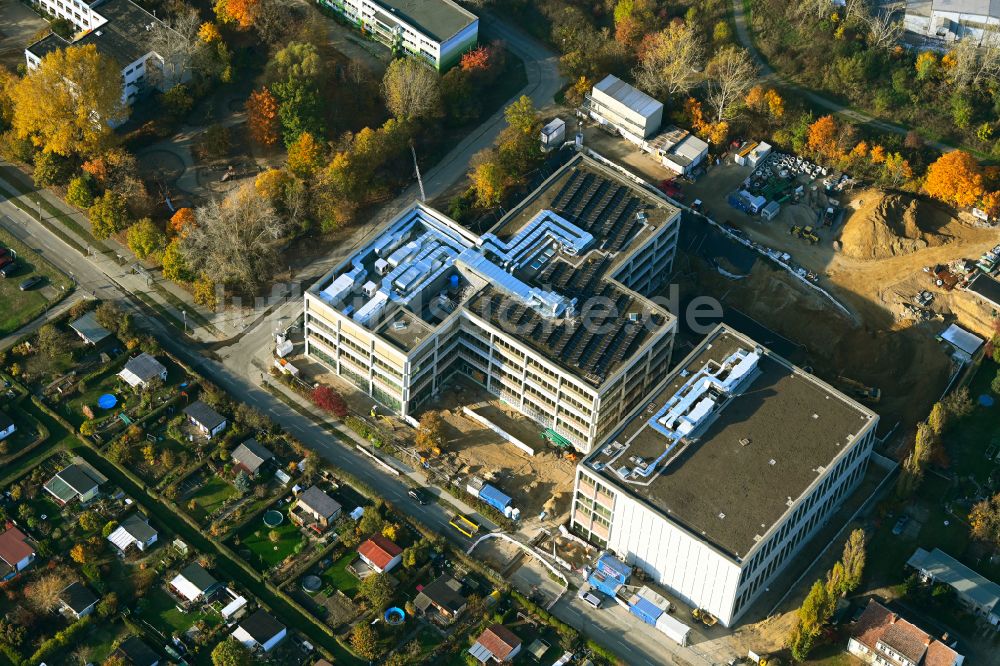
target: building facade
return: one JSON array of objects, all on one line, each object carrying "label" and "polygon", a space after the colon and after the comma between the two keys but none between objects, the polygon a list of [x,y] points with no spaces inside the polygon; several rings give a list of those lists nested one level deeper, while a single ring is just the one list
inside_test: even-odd
[{"label": "building facade", "polygon": [[663,104],[613,75],[609,75],[594,86],[586,101],[590,116],[602,124],[612,126],[626,138],[639,145],[656,133],[661,126],[664,107]]},{"label": "building facade", "polygon": [[456,372],[468,377],[538,423],[550,440],[587,452],[621,422],[667,371],[676,323],[668,312],[645,297],[661,287],[671,272],[679,224],[679,211],[588,158],[576,156],[485,235],[478,237],[438,212],[417,203],[402,214],[379,237],[305,293],[306,353],[402,417],[412,417]]},{"label": "building facade", "polygon": [[93,44],[99,52],[109,57],[117,63],[122,73],[122,101],[128,107],[138,99],[155,90],[164,91],[191,78],[188,68],[176,63],[166,66],[163,58],[149,47],[149,33],[155,28],[168,30],[160,20],[130,0],[98,0],[89,3],[78,0],[37,0],[37,6],[47,14],[70,21],[78,32],[70,41],[52,33],[25,48],[26,64],[29,70],[39,67],[42,59],[51,52],[71,46],[82,46]]},{"label": "building facade", "polygon": [[910,32],[946,43],[953,42],[965,38],[973,39],[981,45],[1000,45],[1000,0],[908,0],[904,17],[904,27]]},{"label": "building facade", "polygon": [[616,554],[622,561],[639,568],[689,605],[710,611],[726,626],[732,625],[827,520],[862,479],[873,444],[877,415],[733,330],[720,326],[691,353],[614,435],[578,466],[570,528],[583,538]]},{"label": "building facade", "polygon": [[423,59],[440,71],[444,71],[457,64],[462,54],[474,48],[478,42],[478,17],[450,0],[318,0],[323,5],[337,12],[368,35],[397,52],[405,52]]}]

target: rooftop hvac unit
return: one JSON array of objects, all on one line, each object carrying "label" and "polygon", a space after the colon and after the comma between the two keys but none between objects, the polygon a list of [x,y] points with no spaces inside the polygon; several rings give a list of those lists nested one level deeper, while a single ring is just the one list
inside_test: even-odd
[{"label": "rooftop hvac unit", "polygon": [[624,480],[629,476],[632,470],[626,466],[622,466],[615,470],[617,475]]},{"label": "rooftop hvac unit", "polygon": [[367,281],[363,287],[363,291],[367,297],[372,297],[377,292],[378,286],[375,282],[371,281]]},{"label": "rooftop hvac unit", "polygon": [[376,271],[379,275],[385,275],[390,271],[390,266],[388,262],[384,259],[379,259],[375,261],[374,267]]}]

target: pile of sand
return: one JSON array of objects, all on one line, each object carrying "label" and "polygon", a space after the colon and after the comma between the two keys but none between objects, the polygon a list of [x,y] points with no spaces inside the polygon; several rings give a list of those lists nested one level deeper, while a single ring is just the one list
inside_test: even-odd
[{"label": "pile of sand", "polygon": [[909,254],[925,248],[943,245],[951,239],[938,231],[952,221],[946,212],[907,196],[895,194],[886,194],[876,190],[868,190],[855,197],[855,209],[849,217],[840,238],[844,255],[861,260],[874,260]]}]

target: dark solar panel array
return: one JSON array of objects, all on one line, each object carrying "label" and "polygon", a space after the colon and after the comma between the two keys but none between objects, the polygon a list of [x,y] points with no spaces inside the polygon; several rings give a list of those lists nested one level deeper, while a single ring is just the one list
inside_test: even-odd
[{"label": "dark solar panel array", "polygon": [[634,233],[640,229],[642,222],[635,216],[642,208],[643,201],[626,186],[591,172],[577,169],[573,171],[552,201],[552,208],[563,217],[598,238],[602,248],[612,252],[621,250]]}]

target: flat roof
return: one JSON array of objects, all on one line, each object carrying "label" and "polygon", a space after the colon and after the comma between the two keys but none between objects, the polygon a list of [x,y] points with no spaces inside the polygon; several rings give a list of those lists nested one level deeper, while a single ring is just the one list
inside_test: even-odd
[{"label": "flat roof", "polygon": [[440,42],[444,42],[478,20],[478,17],[450,0],[374,0],[374,2]]},{"label": "flat roof", "polygon": [[645,408],[631,417],[613,440],[586,458],[582,464],[615,487],[630,494],[739,562],[844,449],[878,419],[871,411],[734,330],[720,324],[672,371],[649,399]]},{"label": "flat roof", "polygon": [[594,86],[594,90],[598,91],[612,98],[637,113],[647,118],[663,108],[663,104],[640,90],[613,75],[609,74]]},{"label": "flat roof", "polygon": [[73,46],[82,46],[93,43],[99,51],[115,60],[120,67],[124,68],[151,52],[149,41],[149,26],[155,23],[160,23],[158,19],[141,7],[130,0],[105,0],[93,9],[108,22],[92,30],[75,42]]},{"label": "flat roof", "polygon": [[934,581],[944,583],[953,587],[960,596],[971,599],[979,606],[1000,612],[1000,585],[986,578],[938,548],[929,551],[918,547],[906,564],[932,577]]},{"label": "flat roof", "polygon": [[970,283],[967,289],[990,303],[1000,309],[1000,282],[988,275],[980,273]]},{"label": "flat roof", "polygon": [[429,337],[460,307],[497,327],[597,388],[673,320],[668,311],[617,281],[614,277],[633,255],[679,217],[679,210],[616,170],[580,154],[561,167],[490,230],[479,237],[436,210],[417,204],[401,214],[386,230],[316,284],[308,292],[407,354]]}]

